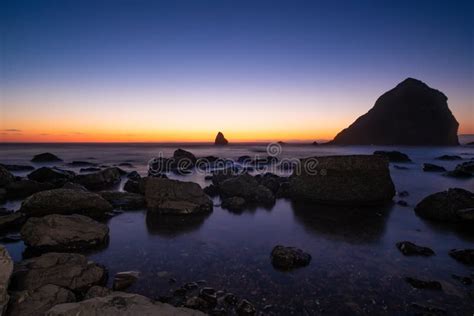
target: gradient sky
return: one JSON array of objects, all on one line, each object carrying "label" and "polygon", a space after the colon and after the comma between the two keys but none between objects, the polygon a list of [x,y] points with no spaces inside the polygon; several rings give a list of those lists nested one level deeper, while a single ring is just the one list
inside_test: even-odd
[{"label": "gradient sky", "polygon": [[329,139],[371,108],[378,97],[407,77],[414,77],[445,93],[450,107],[460,124],[460,134],[474,134],[474,1],[228,1],[224,0],[112,1],[60,0],[10,1],[0,0],[1,53],[0,84],[1,94],[0,141],[212,141],[217,131],[222,131],[230,141]]}]

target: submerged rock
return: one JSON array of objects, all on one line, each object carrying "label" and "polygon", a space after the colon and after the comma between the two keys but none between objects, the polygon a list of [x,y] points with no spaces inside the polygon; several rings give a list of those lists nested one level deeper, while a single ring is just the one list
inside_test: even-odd
[{"label": "submerged rock", "polygon": [[218,133],[216,136],[215,141],[215,145],[226,145],[228,144],[228,140],[224,137],[223,133],[219,132]]},{"label": "submerged rock", "polygon": [[372,154],[387,157],[390,162],[411,162],[411,159],[405,154],[401,152],[397,151],[376,151]]},{"label": "submerged rock", "polygon": [[82,185],[90,190],[103,190],[115,185],[120,182],[123,171],[116,167],[110,167],[112,168],[107,168],[98,172],[88,174],[78,175],[74,178],[74,182]]},{"label": "submerged rock", "polygon": [[73,292],[65,288],[52,284],[48,284],[35,289],[36,290],[13,292],[13,294],[8,309],[8,315],[13,316],[31,316],[42,315],[54,306],[59,304],[75,302],[76,298]]},{"label": "submerged rock", "polygon": [[444,167],[429,163],[424,163],[423,166],[423,171],[428,172],[443,172],[447,170]]},{"label": "submerged rock", "polygon": [[421,280],[416,278],[410,277],[406,277],[405,279],[407,283],[409,283],[412,287],[420,289],[422,289],[441,290],[442,288],[441,283],[437,281],[427,280]]},{"label": "submerged rock", "polygon": [[51,153],[47,152],[45,153],[38,154],[33,157],[31,161],[34,162],[59,162],[63,160]]},{"label": "submerged rock", "polygon": [[97,193],[106,200],[115,208],[123,209],[124,210],[141,209],[145,207],[146,203],[144,196],[140,194],[127,192],[113,191],[101,191]]},{"label": "submerged rock", "polygon": [[10,298],[7,290],[8,290],[12,273],[13,272],[14,264],[6,248],[2,245],[0,245],[0,313],[2,316],[4,311],[5,311]]},{"label": "submerged rock", "polygon": [[273,266],[279,269],[286,270],[290,270],[295,268],[307,266],[311,260],[311,255],[307,253],[300,249],[293,247],[287,247],[278,245],[273,248],[271,253],[271,257]]},{"label": "submerged rock", "polygon": [[149,211],[162,214],[167,214],[182,215],[202,213],[208,213],[212,211],[212,202],[206,195],[202,189],[197,183],[159,178],[146,177],[144,184],[145,186],[145,195],[147,206]]},{"label": "submerged rock", "polygon": [[57,305],[44,314],[47,316],[66,316],[89,315],[138,315],[149,316],[153,315],[170,316],[180,315],[189,316],[204,316],[205,314],[199,311],[181,307],[175,307],[165,303],[155,302],[146,297],[136,294],[132,294],[120,292],[112,292],[109,296],[97,297],[79,302]]},{"label": "submerged rock", "polygon": [[137,271],[127,271],[123,272],[119,272],[114,276],[113,285],[113,290],[116,291],[120,291],[125,289],[131,286],[139,277],[140,273]]},{"label": "submerged rock", "polygon": [[455,222],[472,222],[469,218],[468,212],[465,211],[469,209],[474,209],[474,194],[466,190],[458,188],[453,188],[446,191],[435,193],[424,198],[415,208],[416,214],[421,217],[433,220]]},{"label": "submerged rock", "polygon": [[459,145],[457,133],[459,124],[449,109],[446,96],[441,92],[431,88],[419,80],[408,78],[393,89],[383,94],[376,102],[373,108],[359,118],[347,128],[340,132],[331,143],[337,145],[439,145],[444,146]]},{"label": "submerged rock", "polygon": [[15,180],[15,178],[12,173],[2,166],[0,166],[0,188],[6,186],[12,182],[16,181]]},{"label": "submerged rock", "polygon": [[101,285],[105,283],[107,276],[105,268],[89,260],[84,256],[80,254],[66,253],[47,253],[40,256],[22,261],[15,265],[12,280],[11,290],[34,290],[48,284],[52,284],[72,290],[72,291],[85,293],[92,285]]},{"label": "submerged rock", "polygon": [[426,256],[431,256],[435,254],[433,250],[427,247],[419,246],[411,242],[407,241],[402,241],[404,242],[397,242],[396,246],[404,255],[409,256],[415,255]]},{"label": "submerged rock", "polygon": [[296,201],[312,201],[326,204],[359,206],[364,205],[374,205],[386,203],[392,199],[395,194],[395,189],[390,174],[388,166],[388,160],[384,157],[376,155],[351,155],[349,156],[333,156],[317,157],[302,159],[298,167],[289,178],[289,189],[291,198]]},{"label": "submerged rock", "polygon": [[450,256],[460,262],[469,265],[474,265],[474,249],[452,249],[449,253]]},{"label": "submerged rock", "polygon": [[35,181],[40,182],[48,182],[60,186],[74,178],[75,174],[74,172],[57,168],[42,167],[35,170],[29,174],[28,173],[28,178]]},{"label": "submerged rock", "polygon": [[63,189],[54,189],[36,193],[29,197],[22,203],[21,210],[23,212],[28,216],[35,216],[33,217],[43,216],[51,214],[61,214],[65,215],[74,214],[79,214],[89,216],[95,218],[104,218],[106,213],[112,211],[112,205],[99,195],[94,193],[77,190]]},{"label": "submerged rock", "polygon": [[109,228],[105,225],[98,222],[88,217],[80,215],[60,215],[54,214],[39,218],[30,218],[23,226],[21,230],[21,234],[26,246],[33,248],[39,251],[72,251],[96,248],[103,245],[108,241],[109,233]]}]

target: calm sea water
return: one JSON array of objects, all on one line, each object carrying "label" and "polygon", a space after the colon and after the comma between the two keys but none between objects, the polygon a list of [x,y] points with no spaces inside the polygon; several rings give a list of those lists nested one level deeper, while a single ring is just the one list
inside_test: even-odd
[{"label": "calm sea water", "polygon": [[[462,285],[452,274],[474,277],[474,268],[463,265],[450,258],[447,252],[453,248],[474,247],[474,232],[429,222],[417,217],[413,210],[416,203],[429,194],[455,187],[474,190],[474,180],[461,180],[446,177],[438,173],[426,173],[422,171],[422,163],[431,162],[452,170],[459,161],[440,161],[433,158],[444,154],[459,155],[466,159],[474,158],[474,148],[466,146],[444,148],[394,147],[332,147],[301,145],[283,145],[281,157],[296,158],[320,155],[370,154],[375,150],[399,150],[409,155],[414,163],[401,164],[408,169],[400,170],[391,165],[390,169],[397,191],[408,191],[410,195],[404,199],[410,204],[407,208],[394,204],[368,210],[343,210],[315,205],[295,205],[281,198],[271,209],[256,208],[234,213],[216,206],[210,216],[183,220],[170,219],[157,221],[147,217],[145,210],[124,213],[109,220],[110,242],[106,249],[88,255],[91,259],[106,266],[111,277],[118,271],[139,270],[142,278],[128,290],[155,298],[168,295],[175,289],[186,282],[205,280],[208,286],[229,291],[252,302],[260,310],[270,304],[269,312],[282,315],[295,314],[341,313],[354,314],[400,314],[417,311],[410,306],[413,302],[443,308],[454,314],[473,315],[474,298],[468,294],[474,290],[474,285]],[[60,156],[66,163],[75,160],[87,160],[109,165],[130,162],[134,168],[123,168],[146,176],[147,162],[161,153],[167,158],[177,147],[189,150],[199,157],[210,155],[234,159],[242,155],[265,155],[266,144],[247,144],[218,147],[208,145],[174,144],[0,144],[1,163],[28,164],[34,154],[48,151]],[[310,253],[313,258],[309,266],[289,272],[276,271],[271,265],[270,252],[276,244],[296,246]],[[395,242],[406,240],[431,247],[437,255],[429,258],[404,256],[395,248]],[[437,280],[442,283],[443,291],[415,290],[403,280],[408,276]],[[15,261],[21,260],[24,247],[22,242],[6,244]],[[209,184],[201,173],[174,178],[197,182],[202,186]],[[22,201],[12,201],[5,206],[17,209]],[[175,284],[170,284],[169,278],[177,279]],[[219,198],[215,198],[215,204],[220,204]]]}]

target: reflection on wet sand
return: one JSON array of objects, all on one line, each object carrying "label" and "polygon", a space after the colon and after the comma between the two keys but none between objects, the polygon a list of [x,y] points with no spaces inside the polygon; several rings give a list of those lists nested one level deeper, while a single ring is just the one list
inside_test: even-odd
[{"label": "reflection on wet sand", "polygon": [[389,205],[380,207],[357,207],[335,206],[322,205],[310,203],[303,203],[291,202],[292,208],[295,219],[299,223],[309,232],[317,235],[321,235],[329,239],[347,242],[351,244],[372,243],[377,242],[384,233],[389,214],[393,206]]},{"label": "reflection on wet sand", "polygon": [[150,234],[157,235],[167,238],[171,238],[194,231],[198,230],[203,224],[210,214],[200,215],[188,215],[184,216],[168,215],[163,215],[155,214],[151,212],[147,212],[146,219],[146,223],[147,229]]}]

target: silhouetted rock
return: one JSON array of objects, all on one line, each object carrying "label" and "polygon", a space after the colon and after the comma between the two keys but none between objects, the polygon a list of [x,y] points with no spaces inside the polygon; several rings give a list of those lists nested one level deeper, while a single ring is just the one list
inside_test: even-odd
[{"label": "silhouetted rock", "polygon": [[421,280],[416,278],[410,277],[405,278],[405,280],[413,287],[418,289],[422,289],[441,290],[442,288],[441,283],[437,281],[427,280]]},{"label": "silhouetted rock", "polygon": [[63,160],[51,153],[40,153],[42,154],[35,155],[32,159],[31,161],[34,162],[59,162]]},{"label": "silhouetted rock", "polygon": [[175,307],[166,303],[156,302],[146,297],[136,294],[132,294],[120,292],[113,292],[105,297],[97,297],[79,302],[75,303],[64,304],[56,305],[47,312],[44,316],[66,316],[89,315],[154,315],[171,316],[175,315],[192,316],[204,316],[205,314],[199,311],[181,307]]},{"label": "silhouetted rock", "polygon": [[123,189],[127,192],[140,194],[140,186],[139,181],[131,180],[132,179],[128,180],[127,181],[125,184]]},{"label": "silhouetted rock", "polygon": [[107,201],[97,194],[89,192],[84,192],[79,190],[61,189],[54,189],[36,193],[29,197],[22,203],[21,210],[23,212],[28,216],[38,217],[53,214],[64,214],[62,215],[79,214],[89,216],[95,218],[104,218],[107,212],[113,211],[112,205]]},{"label": "silhouetted rock", "polygon": [[440,160],[444,160],[448,161],[457,160],[462,160],[462,157],[455,155],[443,155],[438,157],[435,159]]},{"label": "silhouetted rock", "polygon": [[258,183],[258,182],[255,178],[248,174],[243,174],[238,176],[229,178],[223,181],[219,184],[219,191],[221,195],[225,198],[230,197],[240,197],[244,199],[248,202],[255,202],[265,204],[273,204],[275,201],[275,197],[273,193],[266,187]]},{"label": "silhouetted rock", "polygon": [[429,163],[424,163],[423,166],[423,171],[428,172],[443,172],[447,170],[444,167]]},{"label": "silhouetted rock", "polygon": [[6,188],[6,195],[7,199],[15,199],[24,198],[29,196],[35,193],[55,188],[55,185],[47,182],[43,183],[38,182],[33,180],[28,180],[24,180],[16,181],[9,184]]},{"label": "silhouetted rock", "polygon": [[474,249],[454,249],[449,252],[449,255],[458,261],[468,265],[474,265]]},{"label": "silhouetted rock", "polygon": [[215,145],[226,145],[228,144],[228,140],[224,137],[223,133],[219,132],[218,133],[215,139]]},{"label": "silhouetted rock", "polygon": [[405,154],[398,151],[376,151],[372,154],[377,155],[379,155],[387,157],[390,162],[411,162],[411,159]]},{"label": "silhouetted rock", "polygon": [[106,200],[115,208],[126,210],[139,209],[144,208],[146,204],[144,196],[140,194],[127,192],[113,191],[101,191],[97,193],[102,196]]},{"label": "silhouetted rock", "polygon": [[453,188],[446,191],[435,193],[424,198],[415,208],[415,213],[421,217],[433,220],[455,222],[468,222],[473,220],[469,218],[473,213],[468,211],[474,208],[474,194],[466,190],[458,188]]},{"label": "silhouetted rock", "polygon": [[210,184],[210,185],[206,187],[203,189],[205,193],[211,197],[215,197],[215,196],[219,195],[219,190],[218,186],[214,185],[215,184]]},{"label": "silhouetted rock", "polygon": [[26,245],[37,251],[45,252],[46,251],[73,251],[96,248],[102,246],[107,242],[109,234],[109,228],[105,225],[85,216],[75,214],[73,215],[62,215],[54,214],[39,218],[30,218],[23,226],[21,230],[22,237]]},{"label": "silhouetted rock", "polygon": [[404,255],[409,256],[415,255],[426,256],[431,256],[435,254],[433,250],[427,247],[419,246],[411,242],[407,241],[402,241],[404,242],[397,242],[396,246]]},{"label": "silhouetted rock", "polygon": [[445,175],[450,177],[461,178],[469,178],[473,176],[474,176],[474,160],[472,160],[457,165],[455,169],[446,173]]},{"label": "silhouetted rock", "polygon": [[184,215],[202,213],[207,213],[212,211],[212,202],[206,195],[202,189],[197,183],[159,178],[147,177],[144,181],[146,203],[149,211],[161,214]]},{"label": "silhouetted rock", "polygon": [[121,176],[125,173],[119,168],[115,167],[111,167],[98,172],[92,173],[90,174],[78,175],[74,178],[74,182],[82,185],[90,190],[103,190],[115,185],[120,182]]},{"label": "silhouetted rock", "polygon": [[130,172],[127,176],[127,178],[132,180],[137,181],[141,179],[141,178],[140,174],[136,171],[134,171]]},{"label": "silhouetted rock", "polygon": [[6,186],[12,182],[15,181],[15,177],[7,169],[2,166],[0,166],[0,188]]},{"label": "silhouetted rock", "polygon": [[90,162],[86,161],[73,161],[69,163],[67,163],[68,166],[73,167],[90,167],[97,166],[97,163]]},{"label": "silhouetted rock", "polygon": [[315,141],[311,144],[315,146],[319,145],[320,144],[316,141]]},{"label": "silhouetted rock", "polygon": [[273,248],[271,254],[271,258],[273,266],[279,269],[286,270],[290,270],[295,268],[307,266],[311,260],[311,255],[307,253],[300,249],[293,247],[287,247],[278,245]]},{"label": "silhouetted rock", "polygon": [[8,316],[31,316],[42,315],[54,306],[59,304],[75,302],[76,298],[73,292],[57,285],[47,284],[37,289],[28,291],[29,290],[13,292],[8,309]]},{"label": "silhouetted rock", "polygon": [[0,245],[0,315],[3,315],[4,311],[5,311],[10,298],[7,289],[8,291],[10,280],[13,270],[14,264],[6,248],[2,245]]},{"label": "silhouetted rock", "polygon": [[194,167],[196,163],[197,159],[196,159],[195,155],[188,151],[181,149],[176,149],[173,155],[173,169],[180,170],[188,170]]},{"label": "silhouetted rock", "polygon": [[388,161],[385,157],[376,155],[353,155],[349,156],[333,156],[317,157],[302,159],[299,166],[289,178],[289,188],[291,198],[296,201],[303,201],[308,200],[325,204],[358,206],[363,205],[374,205],[386,203],[392,199],[395,194],[395,189],[390,174],[388,166]]},{"label": "silhouetted rock", "polygon": [[53,168],[46,167],[42,167],[35,170],[29,174],[28,173],[28,178],[35,181],[40,182],[48,182],[61,187],[65,183],[73,179],[75,175],[75,173],[71,171],[65,170],[60,169],[55,167]]},{"label": "silhouetted rock", "polygon": [[9,171],[13,172],[30,171],[36,169],[32,166],[28,165],[20,165],[4,164],[0,164],[1,167],[3,167]]},{"label": "silhouetted rock", "polygon": [[337,135],[331,143],[337,145],[440,145],[447,146],[459,144],[457,133],[459,124],[448,108],[447,97],[441,92],[431,88],[419,80],[408,78],[399,84],[393,89],[383,94],[376,102],[374,107]]},{"label": "silhouetted rock", "polygon": [[244,199],[240,197],[234,197],[236,196],[228,198],[223,199],[221,204],[222,208],[223,208],[231,210],[238,211],[243,209],[246,203],[245,199]]}]

